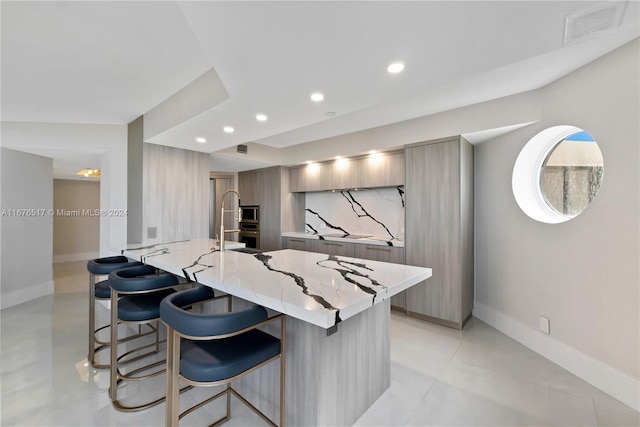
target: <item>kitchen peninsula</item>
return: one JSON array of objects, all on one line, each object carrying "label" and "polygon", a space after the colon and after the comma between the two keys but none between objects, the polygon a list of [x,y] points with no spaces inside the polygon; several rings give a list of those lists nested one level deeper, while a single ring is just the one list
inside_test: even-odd
[{"label": "kitchen peninsula", "polygon": [[[390,297],[430,277],[432,269],[287,249],[278,251],[250,254],[229,250],[221,252],[204,240],[154,245],[123,250],[123,255],[238,297],[233,303],[241,306],[244,300],[287,315],[286,414],[287,425],[352,425],[390,385],[389,301]],[[274,398],[277,392],[276,367],[259,371],[243,379],[239,387],[269,416],[275,415]]]}]

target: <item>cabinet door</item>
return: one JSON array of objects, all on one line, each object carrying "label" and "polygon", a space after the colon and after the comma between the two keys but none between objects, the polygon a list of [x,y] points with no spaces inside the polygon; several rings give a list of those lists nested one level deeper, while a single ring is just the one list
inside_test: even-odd
[{"label": "cabinet door", "polygon": [[322,175],[322,182],[321,189],[325,190],[332,189],[348,189],[361,188],[360,177],[361,162],[359,160],[345,159],[340,159],[332,162],[324,163],[321,171]]},{"label": "cabinet door", "polygon": [[311,241],[308,239],[297,238],[287,237],[283,237],[283,247],[289,249],[293,249],[297,250],[306,251],[307,249],[307,243]]},{"label": "cabinet door", "polygon": [[460,221],[460,144],[458,139],[442,142],[406,148],[406,182],[405,186],[406,204],[406,264],[432,268],[432,277],[422,283],[408,289],[406,303],[408,311],[443,320],[455,324],[460,324],[461,320]]},{"label": "cabinet door", "polygon": [[306,191],[305,174],[306,167],[293,167],[289,169],[289,192],[302,192]]},{"label": "cabinet door", "polygon": [[362,187],[383,187],[404,185],[405,181],[405,162],[403,153],[395,153],[386,155],[370,156],[360,160],[361,166],[360,171]]},{"label": "cabinet door", "polygon": [[404,248],[377,245],[355,244],[355,257],[358,258],[366,259],[391,263],[404,264]]},{"label": "cabinet door", "polygon": [[339,242],[320,240],[309,240],[307,247],[309,251],[342,256],[354,257],[354,244],[349,242]]}]

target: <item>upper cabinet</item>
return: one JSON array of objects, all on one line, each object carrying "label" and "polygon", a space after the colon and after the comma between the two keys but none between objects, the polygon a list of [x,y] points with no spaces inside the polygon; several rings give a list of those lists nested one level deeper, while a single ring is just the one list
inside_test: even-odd
[{"label": "upper cabinet", "polygon": [[398,153],[373,155],[360,159],[360,168],[359,172],[360,176],[361,186],[367,188],[374,187],[397,186],[405,184],[405,156],[403,152]]},{"label": "upper cabinet", "polygon": [[357,158],[346,158],[328,162],[310,164],[291,168],[289,172],[290,184],[290,192],[300,192],[321,191],[338,189],[385,187],[404,185],[405,177],[405,168],[404,155],[401,151],[394,153],[383,153]]}]

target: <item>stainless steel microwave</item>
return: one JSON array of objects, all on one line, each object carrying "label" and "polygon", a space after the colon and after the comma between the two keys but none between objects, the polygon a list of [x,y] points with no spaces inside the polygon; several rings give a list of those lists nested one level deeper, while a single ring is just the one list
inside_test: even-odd
[{"label": "stainless steel microwave", "polygon": [[246,205],[244,206],[240,206],[240,216],[241,214],[240,222],[251,223],[259,223],[259,205]]}]

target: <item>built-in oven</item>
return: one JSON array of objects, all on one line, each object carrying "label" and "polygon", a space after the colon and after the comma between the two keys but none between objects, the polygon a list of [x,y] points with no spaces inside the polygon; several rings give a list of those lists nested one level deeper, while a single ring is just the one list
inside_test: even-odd
[{"label": "built-in oven", "polygon": [[260,249],[260,230],[241,230],[239,233],[240,242],[245,244],[247,248],[251,248]]},{"label": "built-in oven", "polygon": [[260,218],[259,217],[259,205],[240,205],[240,223],[259,223]]},{"label": "built-in oven", "polygon": [[240,242],[245,244],[247,248],[251,248],[260,249],[260,221],[259,206],[256,205],[246,206],[240,206],[239,237]]}]

